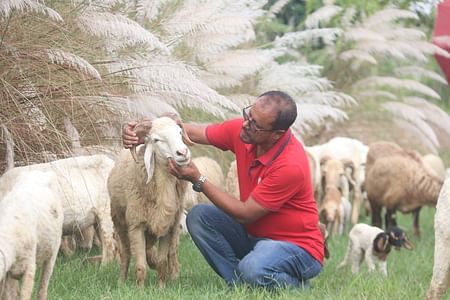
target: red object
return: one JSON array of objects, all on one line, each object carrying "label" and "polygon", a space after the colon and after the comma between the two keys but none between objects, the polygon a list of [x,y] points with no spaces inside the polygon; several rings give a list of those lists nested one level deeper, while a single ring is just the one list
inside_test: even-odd
[{"label": "red object", "polygon": [[[450,46],[447,42],[447,44],[438,43],[440,42],[435,40],[437,36],[450,36],[450,0],[446,0],[438,5],[437,10],[433,35],[433,43],[438,46],[450,52]],[[435,56],[437,61],[446,77],[448,83],[450,84],[450,58],[444,57],[436,54]]]},{"label": "red object", "polygon": [[249,225],[245,225],[247,232],[253,236],[269,238],[275,240],[288,241],[301,247],[323,264],[324,252],[323,238],[318,226],[319,219],[316,204],[314,198],[307,157],[303,147],[289,129],[270,150],[257,158],[255,145],[245,144],[240,140],[240,133],[243,123],[243,119],[234,119],[223,123],[208,126],[206,130],[208,141],[213,145],[223,150],[230,150],[235,153],[237,164],[240,193],[240,201],[246,201],[250,196],[260,205],[270,212]]}]

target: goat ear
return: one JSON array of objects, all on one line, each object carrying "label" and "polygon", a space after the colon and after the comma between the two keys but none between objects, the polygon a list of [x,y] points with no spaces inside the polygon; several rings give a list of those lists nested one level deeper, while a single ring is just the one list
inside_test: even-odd
[{"label": "goat ear", "polygon": [[146,146],[144,156],[144,162],[147,173],[147,179],[146,183],[147,185],[150,181],[153,175],[154,171],[154,163],[155,165],[153,158],[153,145],[150,143],[149,142]]},{"label": "goat ear", "polygon": [[384,252],[386,249],[389,243],[389,239],[388,235],[383,234],[382,236],[380,233],[379,238],[377,241],[377,245],[376,245],[379,250]]},{"label": "goat ear", "polygon": [[416,247],[407,239],[406,235],[404,235],[403,246],[405,248],[408,250],[412,250]]}]

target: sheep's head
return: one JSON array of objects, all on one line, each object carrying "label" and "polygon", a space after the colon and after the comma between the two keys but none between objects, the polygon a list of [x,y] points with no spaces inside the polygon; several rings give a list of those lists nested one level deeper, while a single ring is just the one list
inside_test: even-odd
[{"label": "sheep's head", "polygon": [[145,138],[145,143],[146,147],[144,155],[144,161],[146,168],[148,177],[147,184],[153,175],[155,160],[162,161],[170,158],[174,160],[175,163],[181,166],[186,165],[191,161],[191,153],[186,143],[192,145],[185,132],[179,124],[174,120],[168,117],[163,117],[153,120],[152,123],[151,128]]}]

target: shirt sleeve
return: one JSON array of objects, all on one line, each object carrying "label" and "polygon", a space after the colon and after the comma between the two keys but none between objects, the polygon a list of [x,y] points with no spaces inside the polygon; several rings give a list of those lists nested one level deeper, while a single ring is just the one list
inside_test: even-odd
[{"label": "shirt sleeve", "polygon": [[215,124],[209,125],[206,129],[206,136],[210,144],[222,150],[230,150],[234,152],[236,139],[239,139],[240,130],[242,126],[243,120],[241,119],[233,119],[219,124]]},{"label": "shirt sleeve", "polygon": [[297,165],[286,165],[288,164],[275,168],[271,168],[261,180],[251,194],[252,198],[262,206],[271,211],[277,211],[282,205],[293,197],[301,188],[301,182],[303,182],[304,174],[301,168]]}]

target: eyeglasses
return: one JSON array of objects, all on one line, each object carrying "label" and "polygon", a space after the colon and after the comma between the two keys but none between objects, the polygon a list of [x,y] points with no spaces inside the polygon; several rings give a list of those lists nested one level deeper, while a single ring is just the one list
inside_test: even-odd
[{"label": "eyeglasses", "polygon": [[250,130],[254,132],[263,131],[274,131],[274,129],[266,129],[262,128],[256,124],[256,121],[249,115],[249,111],[252,106],[251,104],[250,106],[245,107],[242,111],[244,121],[247,121],[249,125]]}]

